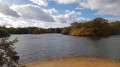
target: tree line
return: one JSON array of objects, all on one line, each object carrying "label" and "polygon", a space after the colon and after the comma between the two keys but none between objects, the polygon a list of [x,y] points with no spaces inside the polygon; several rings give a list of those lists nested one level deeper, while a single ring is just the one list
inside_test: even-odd
[{"label": "tree line", "polygon": [[81,36],[96,36],[111,35],[119,35],[120,33],[120,21],[110,22],[108,22],[108,20],[101,18],[95,18],[94,20],[87,22],[81,23],[75,22],[71,24],[71,26],[63,28],[61,33],[66,35]]},{"label": "tree line", "polygon": [[36,34],[51,33],[59,33],[67,35],[80,36],[95,36],[110,35],[116,35],[120,34],[120,21],[110,22],[108,22],[108,20],[101,18],[95,18],[95,19],[88,22],[79,23],[77,22],[71,23],[71,26],[63,28],[51,28],[45,29],[36,27],[32,27],[18,28],[11,27],[9,28],[4,27],[6,26],[1,26],[0,29],[0,37],[10,36],[8,35],[13,34]]},{"label": "tree line", "polygon": [[7,28],[4,26],[0,26],[0,37],[7,37],[11,35],[9,34],[37,34],[50,33],[61,33],[62,29],[63,28],[50,28],[46,29],[35,27],[31,27],[19,28],[15,28],[13,27]]},{"label": "tree line", "polygon": [[35,27],[31,27],[21,28],[17,28],[9,27],[11,28],[7,28],[7,31],[11,34],[36,34],[49,33],[61,33],[61,28],[50,28],[46,29]]}]

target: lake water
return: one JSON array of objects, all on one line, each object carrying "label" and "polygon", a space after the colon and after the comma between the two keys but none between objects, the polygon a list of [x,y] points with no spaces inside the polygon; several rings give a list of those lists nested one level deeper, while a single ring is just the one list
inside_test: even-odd
[{"label": "lake water", "polygon": [[10,35],[12,36],[8,39],[12,40],[16,38],[20,41],[15,44],[15,49],[18,53],[18,54],[20,57],[20,62],[22,63],[26,62],[30,62],[34,61],[47,59],[52,58],[66,57],[83,56],[99,57],[115,59],[120,60],[120,35],[117,35],[105,37],[95,36],[97,37],[92,36],[94,37],[80,37],[67,35],[57,34],[40,34],[36,35],[32,34],[28,34],[26,35]]}]

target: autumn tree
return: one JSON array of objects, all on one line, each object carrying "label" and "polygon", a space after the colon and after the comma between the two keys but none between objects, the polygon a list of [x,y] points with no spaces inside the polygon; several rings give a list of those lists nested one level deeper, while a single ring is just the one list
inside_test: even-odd
[{"label": "autumn tree", "polygon": [[111,30],[111,34],[120,34],[120,21],[115,21],[117,22],[111,22],[110,24]]},{"label": "autumn tree", "polygon": [[88,22],[80,23],[75,23],[77,22],[70,24],[72,25],[71,28],[72,26],[71,31],[71,35],[78,36],[80,36],[83,35],[81,36],[86,35],[84,36],[89,35],[87,36],[96,35],[109,35],[110,33],[110,29],[111,31],[108,21],[106,19],[98,18],[97,18],[93,20]]},{"label": "autumn tree", "polygon": [[69,35],[71,30],[71,27],[65,27],[67,28],[63,28],[61,33],[65,35]]},{"label": "autumn tree", "polygon": [[36,28],[34,30],[33,28],[32,34],[41,34],[43,32],[42,29]]}]

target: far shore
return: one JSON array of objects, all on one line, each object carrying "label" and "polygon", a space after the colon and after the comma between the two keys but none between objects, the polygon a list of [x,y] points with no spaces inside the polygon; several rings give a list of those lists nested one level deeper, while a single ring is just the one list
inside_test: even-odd
[{"label": "far shore", "polygon": [[37,61],[24,64],[27,66],[25,67],[120,67],[120,60],[115,60],[103,58],[88,57],[70,57],[68,58],[62,58],[47,60]]}]

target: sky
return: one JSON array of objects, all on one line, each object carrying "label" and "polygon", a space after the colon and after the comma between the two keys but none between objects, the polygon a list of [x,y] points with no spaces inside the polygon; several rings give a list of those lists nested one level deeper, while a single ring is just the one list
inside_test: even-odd
[{"label": "sky", "polygon": [[108,19],[110,22],[115,21],[120,21],[120,0],[0,0],[0,26],[6,25],[4,26],[9,27],[33,27],[48,28],[65,27],[69,26],[71,23],[76,22],[86,22],[95,19],[96,17],[100,17],[106,19]]}]

